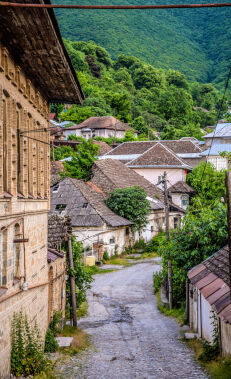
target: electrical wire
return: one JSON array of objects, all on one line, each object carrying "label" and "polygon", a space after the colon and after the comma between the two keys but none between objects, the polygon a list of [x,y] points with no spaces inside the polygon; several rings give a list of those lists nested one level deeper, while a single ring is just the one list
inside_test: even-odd
[{"label": "electrical wire", "polygon": [[[225,99],[226,92],[228,88],[229,82],[231,75],[231,65],[228,72],[228,74],[224,90],[223,95],[221,100],[219,109],[216,122],[216,126],[213,133],[211,144],[209,148],[208,154],[205,156],[207,157],[209,156],[213,143],[214,138],[217,132],[218,132],[217,128],[218,122],[219,122],[222,111],[222,107]],[[204,168],[202,172],[201,181],[203,177],[208,163],[207,159],[206,161],[206,165],[205,163]],[[223,130],[226,124],[219,130],[219,133],[222,129]]]},{"label": "electrical wire", "polygon": [[167,9],[202,8],[209,8],[226,7],[230,7],[231,3],[222,3],[200,4],[178,4],[156,5],[87,5],[65,4],[38,4],[22,3],[4,2],[0,2],[0,6],[6,7],[29,8],[37,8],[44,9],[42,8],[51,9],[55,8],[70,9],[110,9],[114,10],[119,9],[125,10],[130,9],[138,9],[142,10],[149,9]]}]

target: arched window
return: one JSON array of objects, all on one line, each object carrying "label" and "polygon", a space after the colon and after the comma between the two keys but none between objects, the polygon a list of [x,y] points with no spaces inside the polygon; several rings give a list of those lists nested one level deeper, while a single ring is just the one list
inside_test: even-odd
[{"label": "arched window", "polygon": [[20,226],[19,224],[15,224],[14,229],[14,236],[13,261],[13,278],[20,278],[20,254],[21,252],[20,243],[15,241],[21,238]]}]

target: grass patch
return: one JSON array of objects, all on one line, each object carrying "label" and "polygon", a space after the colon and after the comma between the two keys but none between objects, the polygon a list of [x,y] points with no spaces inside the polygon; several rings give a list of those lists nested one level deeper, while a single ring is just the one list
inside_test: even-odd
[{"label": "grass patch", "polygon": [[157,252],[153,251],[154,252],[148,252],[144,253],[139,257],[138,258],[138,259],[153,258],[158,256]]},{"label": "grass patch", "polygon": [[87,301],[84,301],[84,302],[80,304],[79,308],[77,310],[77,318],[85,317],[87,315],[88,311],[88,305]]},{"label": "grass patch", "polygon": [[90,347],[91,343],[89,337],[85,332],[78,328],[68,325],[66,325],[62,331],[59,335],[59,336],[68,337],[73,337],[73,339],[72,343],[70,347],[66,347],[59,348],[59,352],[60,351],[65,354],[71,355],[71,356],[76,354]]},{"label": "grass patch", "polygon": [[156,294],[157,302],[157,306],[160,311],[164,314],[169,317],[174,317],[180,325],[183,325],[185,321],[185,308],[183,304],[180,308],[174,308],[171,310],[166,306],[162,306],[161,301],[161,297],[160,292],[159,290]]},{"label": "grass patch", "polygon": [[88,273],[89,271],[92,275],[99,274],[103,274],[110,273],[117,270],[113,269],[102,269],[97,266],[86,266],[86,268],[85,268]]},{"label": "grass patch", "polygon": [[116,265],[127,266],[131,265],[131,262],[130,262],[126,259],[122,257],[118,257],[114,256],[116,257],[111,257],[110,260],[109,259],[106,263],[110,265],[110,264],[112,265]]},{"label": "grass patch", "polygon": [[223,357],[219,357],[211,361],[205,362],[201,360],[199,360],[199,358],[204,351],[203,344],[202,340],[194,339],[192,340],[184,340],[190,348],[194,351],[196,359],[198,360],[200,365],[206,370],[212,379],[231,379],[231,358],[230,356],[225,358]]}]

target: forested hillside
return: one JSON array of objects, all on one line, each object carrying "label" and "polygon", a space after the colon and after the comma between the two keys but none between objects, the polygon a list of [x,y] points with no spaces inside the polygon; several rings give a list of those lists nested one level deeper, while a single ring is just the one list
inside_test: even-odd
[{"label": "forested hillside", "polygon": [[[231,29],[229,23],[231,12],[231,8],[211,8],[209,9],[150,10],[56,10],[56,12],[63,36],[73,41],[80,40],[87,41],[91,40],[106,48],[114,59],[121,53],[128,55],[133,55],[157,67],[165,69],[177,69],[186,75],[188,79],[203,82],[213,82],[218,88],[222,86],[227,72],[231,54]],[[114,0],[113,4],[128,4],[167,3],[163,0],[122,0]],[[111,4],[110,0],[94,0],[94,4]],[[56,3],[77,3],[77,0],[57,0]],[[91,0],[85,0],[83,4],[92,4]],[[175,3],[184,3],[188,0],[179,0]],[[203,0],[197,0],[199,4]],[[222,3],[223,0],[216,0]]]},{"label": "forested hillside", "polygon": [[[64,41],[75,68],[77,70],[79,79],[86,97],[82,106],[73,106],[67,111],[61,113],[62,120],[70,120],[79,123],[92,116],[103,116],[112,115],[121,120],[127,122],[140,132],[140,138],[147,138],[149,126],[149,136],[154,137],[156,131],[162,133],[161,137],[167,139],[181,138],[183,136],[194,136],[200,139],[202,135],[201,128],[215,123],[221,95],[211,84],[200,84],[196,82],[190,83],[181,72],[174,70],[162,70],[144,62],[133,56],[119,55],[116,60],[112,60],[109,53],[103,48],[93,42],[78,42]],[[227,103],[224,103],[224,112],[227,108]]]}]

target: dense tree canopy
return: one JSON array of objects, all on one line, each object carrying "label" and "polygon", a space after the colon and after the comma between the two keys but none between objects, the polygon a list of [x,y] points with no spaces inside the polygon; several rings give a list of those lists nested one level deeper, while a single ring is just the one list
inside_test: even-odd
[{"label": "dense tree canopy", "polygon": [[200,139],[202,135],[201,128],[215,123],[217,111],[221,96],[217,90],[210,84],[189,83],[184,74],[175,70],[165,71],[147,64],[135,57],[120,55],[113,61],[107,51],[93,42],[75,42],[65,41],[66,46],[75,67],[84,92],[86,97],[82,107],[74,105],[66,111],[60,112],[61,119],[79,123],[92,116],[106,116],[112,115],[124,122],[128,122],[142,134],[141,139],[149,134],[149,138],[154,138],[155,131],[162,132],[162,138],[180,138],[184,136],[194,136]]},{"label": "dense tree canopy", "polygon": [[148,221],[147,217],[150,209],[150,205],[148,200],[146,199],[147,195],[143,189],[138,186],[132,186],[134,187],[120,189],[116,189],[112,192],[110,194],[107,200],[105,201],[109,208],[121,216],[126,218],[133,223],[133,228],[138,231],[141,232],[143,228],[147,225]]}]

